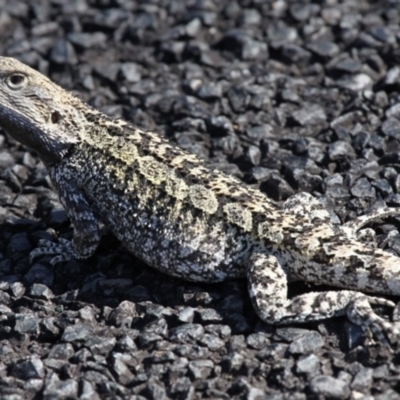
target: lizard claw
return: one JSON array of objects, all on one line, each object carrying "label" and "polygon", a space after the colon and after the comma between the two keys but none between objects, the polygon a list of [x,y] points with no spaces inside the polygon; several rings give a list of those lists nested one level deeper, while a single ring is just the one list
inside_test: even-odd
[{"label": "lizard claw", "polygon": [[56,264],[74,259],[81,258],[80,256],[74,248],[72,242],[68,240],[60,237],[57,244],[48,240],[43,239],[39,241],[39,246],[30,253],[29,257],[31,264],[37,257],[51,255],[56,255],[50,261],[51,266]]}]

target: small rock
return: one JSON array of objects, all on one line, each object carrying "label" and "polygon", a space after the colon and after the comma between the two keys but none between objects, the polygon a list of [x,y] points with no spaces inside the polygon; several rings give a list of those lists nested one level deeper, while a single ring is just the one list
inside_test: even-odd
[{"label": "small rock", "polygon": [[50,59],[54,62],[58,64],[68,64],[72,65],[77,64],[78,60],[74,48],[70,42],[64,39],[59,39],[55,44],[52,49],[50,53]]},{"label": "small rock", "polygon": [[217,323],[222,321],[223,319],[219,312],[218,312],[214,309],[208,308],[206,309],[202,309],[196,310],[196,312],[199,316],[202,322],[207,323]]},{"label": "small rock", "polygon": [[225,342],[218,337],[218,336],[206,333],[199,341],[201,343],[208,347],[211,351],[216,351],[221,348],[225,346]]},{"label": "small rock", "polygon": [[186,307],[180,311],[178,315],[178,319],[180,322],[187,323],[191,323],[193,322],[194,314],[195,309],[191,307]]},{"label": "small rock", "polygon": [[307,47],[309,50],[318,55],[325,58],[330,58],[338,54],[340,50],[339,46],[332,42],[328,42],[322,41],[320,42],[316,42],[310,43]]},{"label": "small rock", "polygon": [[144,390],[143,391],[144,396],[145,394],[145,398],[147,398],[151,400],[164,400],[168,399],[163,383],[153,377],[151,377],[148,382]]},{"label": "small rock", "polygon": [[48,300],[52,298],[53,297],[53,293],[52,292],[46,285],[38,283],[34,283],[31,287],[29,291],[29,294],[31,297],[44,299]]},{"label": "small rock", "polygon": [[328,150],[328,154],[331,161],[336,161],[342,159],[351,159],[355,158],[355,155],[354,150],[350,144],[344,141],[337,141],[329,145]]},{"label": "small rock", "polygon": [[64,360],[66,361],[70,359],[74,354],[74,350],[73,346],[69,343],[62,343],[58,344],[55,344],[51,349],[47,357],[48,358],[52,358],[60,360]]},{"label": "small rock", "polygon": [[11,375],[23,380],[36,379],[42,379],[45,374],[43,363],[38,356],[33,356],[28,359],[24,360],[18,360],[12,367],[10,373]]},{"label": "small rock", "polygon": [[297,362],[297,372],[299,373],[314,374],[318,372],[320,363],[318,357],[313,354],[309,354],[303,358],[298,361]]},{"label": "small rock", "polygon": [[90,338],[86,341],[84,345],[91,350],[92,353],[95,354],[108,355],[108,354],[114,347],[116,342],[116,338],[112,337],[112,338],[101,337],[99,336],[95,336]]},{"label": "small rock", "polygon": [[398,140],[400,139],[400,121],[396,118],[389,118],[382,124],[381,128],[383,133],[388,136]]},{"label": "small rock", "polygon": [[138,64],[137,64],[130,62],[125,62],[127,63],[122,63],[120,69],[123,76],[129,83],[135,83],[140,81],[141,79],[141,75],[140,70]]},{"label": "small rock", "polygon": [[265,346],[269,344],[269,338],[267,334],[263,332],[257,332],[259,333],[250,334],[247,338],[247,345],[251,348],[259,350],[263,349]]},{"label": "small rock", "polygon": [[126,335],[123,336],[123,337],[119,339],[116,345],[119,351],[126,352],[130,353],[137,350],[137,347],[134,341],[130,336]]},{"label": "small rock", "polygon": [[354,185],[350,190],[351,194],[356,197],[361,198],[375,198],[376,196],[376,192],[374,188],[370,183],[367,178],[359,178]]},{"label": "small rock", "polygon": [[115,310],[112,311],[108,319],[109,323],[117,327],[123,327],[121,326],[130,327],[133,318],[137,316],[136,306],[135,303],[128,301],[122,301]]},{"label": "small rock", "polygon": [[35,313],[31,313],[33,314],[15,314],[15,323],[14,330],[19,333],[22,334],[30,334],[37,335],[39,330],[38,328],[39,326],[39,319]]},{"label": "small rock", "polygon": [[111,369],[120,384],[125,386],[130,384],[135,378],[134,374],[133,374],[125,363],[120,360],[113,357],[111,364]]},{"label": "small rock", "polygon": [[48,287],[52,286],[54,278],[54,274],[51,269],[44,266],[40,264],[34,264],[24,276],[24,282],[27,286],[34,284],[32,283],[37,283],[42,284]]},{"label": "small rock", "polygon": [[76,341],[85,340],[87,339],[93,335],[93,331],[92,327],[86,324],[82,324],[78,323],[79,324],[67,326],[67,328],[65,329],[63,334],[61,340],[67,342],[72,342]]},{"label": "small rock", "polygon": [[317,395],[326,396],[327,398],[338,399],[347,399],[350,395],[350,389],[347,383],[329,376],[320,375],[313,378],[310,382],[310,390]]},{"label": "small rock", "polygon": [[107,38],[105,34],[101,32],[89,33],[73,32],[68,35],[68,40],[70,41],[75,45],[82,48],[87,49],[95,47],[101,47],[105,46]]},{"label": "small rock", "polygon": [[189,363],[189,370],[193,378],[194,379],[198,379],[202,380],[207,379],[211,372],[214,367],[214,363],[210,360],[194,360]]},{"label": "small rock", "polygon": [[103,63],[99,65],[97,65],[94,69],[95,72],[102,77],[107,79],[112,82],[116,82],[116,79],[120,69],[121,65],[120,63],[113,62],[109,62],[107,63]]},{"label": "small rock", "polygon": [[223,357],[221,363],[224,369],[228,372],[235,372],[239,371],[243,364],[244,360],[244,356],[237,352],[231,352]]},{"label": "small rock", "polygon": [[324,344],[324,340],[322,336],[318,332],[314,331],[310,331],[299,337],[292,342],[289,347],[289,352],[293,354],[303,354],[314,353],[318,351]]},{"label": "small rock", "polygon": [[[71,379],[62,380],[54,381],[49,384],[46,384],[43,391],[43,400],[58,399],[62,399],[77,398],[78,392],[78,384],[77,380]],[[81,398],[83,397],[78,397]]]},{"label": "small rock", "polygon": [[319,105],[315,104],[308,104],[300,110],[293,112],[292,116],[294,120],[303,126],[310,126],[319,124],[326,121],[327,117],[324,110]]},{"label": "small rock", "polygon": [[202,325],[198,324],[186,324],[170,329],[169,334],[171,340],[176,341],[182,343],[194,341],[199,340],[204,336],[204,329]]},{"label": "small rock", "polygon": [[358,373],[355,376],[350,386],[352,390],[356,390],[363,393],[369,393],[373,383],[373,378],[374,370],[371,368],[366,368],[362,367]]}]

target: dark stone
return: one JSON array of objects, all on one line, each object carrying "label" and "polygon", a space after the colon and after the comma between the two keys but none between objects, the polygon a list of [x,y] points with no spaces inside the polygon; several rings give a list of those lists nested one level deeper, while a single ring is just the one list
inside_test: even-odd
[{"label": "dark stone", "polygon": [[244,112],[246,109],[250,101],[250,97],[248,92],[244,89],[235,87],[233,87],[227,92],[227,96],[230,104],[234,112],[239,113]]},{"label": "dark stone", "polygon": [[[73,379],[69,379],[63,380],[56,379],[49,381],[47,379],[46,384],[43,390],[43,398],[48,400],[52,399],[61,398],[76,398],[78,394],[78,384],[77,380]],[[55,376],[55,374],[52,375]]]},{"label": "dark stone", "polygon": [[113,358],[111,366],[111,370],[116,377],[118,382],[123,385],[125,386],[130,384],[130,383],[134,381],[135,377],[126,364],[120,360],[115,358]]},{"label": "dark stone", "polygon": [[372,186],[376,188],[382,195],[384,197],[386,197],[392,194],[393,192],[393,190],[391,186],[387,180],[385,179],[379,179],[374,182],[372,182]]},{"label": "dark stone", "polygon": [[106,36],[103,32],[87,33],[73,32],[68,35],[68,40],[78,47],[85,49],[96,47],[104,47],[106,43]]},{"label": "dark stone", "polygon": [[24,283],[28,286],[34,284],[32,283],[37,283],[42,284],[49,287],[53,284],[54,276],[53,272],[48,268],[40,264],[34,264],[24,276]]},{"label": "dark stone", "polygon": [[125,335],[117,341],[116,345],[116,349],[120,350],[118,351],[126,352],[130,353],[137,350],[137,347],[134,341],[130,336],[126,335]]},{"label": "dark stone", "polygon": [[294,44],[284,44],[281,50],[283,59],[288,62],[303,65],[309,62],[310,59],[312,55],[311,53],[302,47],[298,45]]},{"label": "dark stone", "polygon": [[268,24],[267,29],[267,34],[268,40],[272,47],[276,48],[284,44],[294,42],[298,38],[298,34],[295,28],[287,26],[284,21],[280,20],[276,21],[272,21],[272,23]]},{"label": "dark stone", "polygon": [[348,57],[340,59],[332,64],[329,69],[330,69],[341,72],[351,74],[359,72],[361,70],[363,66],[361,62],[357,60]]},{"label": "dark stone", "polygon": [[12,237],[7,248],[7,254],[10,259],[15,262],[18,261],[27,256],[32,249],[32,247],[29,241],[28,237],[26,233],[20,233],[12,236]]},{"label": "dark stone", "polygon": [[42,336],[44,336],[49,339],[53,339],[58,338],[58,337],[60,330],[55,324],[55,318],[53,317],[49,317],[47,318],[43,318],[40,322],[40,332]]},{"label": "dark stone", "polygon": [[78,61],[77,56],[73,47],[70,42],[69,42],[64,39],[59,39],[54,45],[50,53],[50,59],[54,62],[58,64],[68,64],[75,65]]},{"label": "dark stone", "polygon": [[32,356],[26,360],[19,360],[15,362],[11,369],[10,374],[13,376],[23,380],[36,379],[43,379],[45,375],[45,372],[43,364],[41,360],[38,356]]},{"label": "dark stone", "polygon": [[359,178],[354,185],[350,190],[351,194],[356,197],[363,198],[375,198],[376,194],[375,190],[369,182],[367,178]]},{"label": "dark stone", "polygon": [[340,50],[339,46],[332,42],[320,41],[318,42],[313,42],[311,43],[307,46],[308,50],[309,50],[321,57],[328,58],[330,58],[338,54]]},{"label": "dark stone", "polygon": [[148,399],[155,400],[166,400],[167,398],[166,392],[163,383],[158,380],[158,379],[154,378],[150,378],[150,379],[146,385],[145,390],[144,388],[143,393]]},{"label": "dark stone", "polygon": [[207,127],[211,133],[217,136],[223,135],[221,136],[223,136],[232,132],[233,132],[233,127],[231,122],[227,117],[223,116],[212,116],[206,120]]},{"label": "dark stone", "polygon": [[230,352],[230,353],[226,355],[222,358],[221,363],[222,366],[224,371],[231,372],[235,372],[239,371],[242,367],[243,363],[245,359],[244,356],[237,352]]},{"label": "dark stone", "polygon": [[95,66],[94,71],[100,76],[107,79],[112,82],[116,82],[116,79],[121,67],[121,63],[111,62],[106,62],[108,63],[103,63],[99,65]]},{"label": "dark stone", "polygon": [[138,339],[138,345],[142,348],[147,348],[154,344],[155,343],[161,340],[163,338],[159,335],[154,333],[148,332],[143,332],[139,334]]},{"label": "dark stone", "polygon": [[350,159],[355,158],[355,155],[354,150],[350,144],[344,141],[337,141],[329,145],[328,150],[328,154],[331,161],[336,161],[342,159]]}]

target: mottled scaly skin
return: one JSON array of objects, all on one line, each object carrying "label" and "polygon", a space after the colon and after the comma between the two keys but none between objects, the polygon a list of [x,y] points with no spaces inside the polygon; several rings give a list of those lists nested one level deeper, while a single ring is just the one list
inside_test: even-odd
[{"label": "mottled scaly skin", "polygon": [[[74,225],[73,242],[46,243],[32,252],[31,257],[53,254],[52,263],[90,256],[96,249],[100,239],[99,222],[104,223],[125,246],[131,252],[158,270],[190,281],[217,282],[229,278],[246,277],[254,307],[261,318],[268,323],[304,322],[345,314],[356,324],[371,329],[380,341],[394,341],[398,335],[397,328],[374,313],[371,304],[394,306],[391,301],[366,295],[362,292],[400,295],[400,259],[376,247],[373,239],[361,240],[358,230],[373,219],[400,214],[398,209],[384,209],[341,226],[333,226],[329,214],[315,198],[304,192],[289,198],[281,209],[261,193],[243,184],[239,180],[207,167],[200,159],[150,132],[145,132],[121,120],[113,120],[86,105],[39,73],[14,59],[0,57],[0,125],[19,141],[35,149],[46,165],[56,190]],[[345,290],[310,293],[287,299],[287,283],[296,280],[336,286]]]}]

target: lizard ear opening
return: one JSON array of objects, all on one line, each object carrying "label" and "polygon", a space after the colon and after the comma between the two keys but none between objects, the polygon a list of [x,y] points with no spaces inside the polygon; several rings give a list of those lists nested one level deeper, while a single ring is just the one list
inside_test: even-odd
[{"label": "lizard ear opening", "polygon": [[51,114],[51,121],[54,125],[55,124],[59,123],[62,118],[62,117],[59,111],[53,111]]}]

